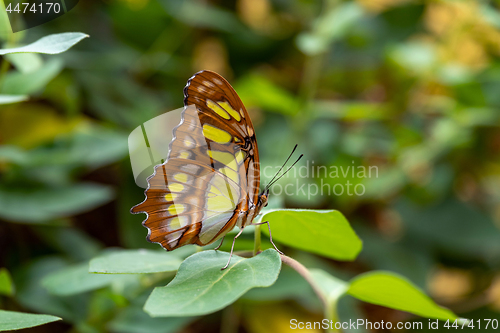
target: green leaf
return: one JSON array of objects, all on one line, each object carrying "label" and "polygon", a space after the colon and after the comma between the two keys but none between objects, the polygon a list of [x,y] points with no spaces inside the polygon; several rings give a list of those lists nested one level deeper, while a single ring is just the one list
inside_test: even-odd
[{"label": "green leaf", "polygon": [[53,79],[59,74],[63,67],[62,62],[58,59],[54,59],[49,61],[42,67],[37,70],[27,73],[16,72],[8,73],[5,77],[2,92],[3,94],[18,95],[27,95],[32,94],[42,89]]},{"label": "green leaf", "polygon": [[[232,32],[241,30],[241,24],[233,12],[211,5],[190,0],[192,1],[160,1],[168,13],[175,13],[175,18],[193,27],[207,28],[227,32]],[[199,15],[200,11],[204,13],[204,15]]]},{"label": "green leaf", "polygon": [[49,315],[34,314],[9,311],[0,310],[0,331],[4,331],[15,330],[33,327],[61,320],[61,318]]},{"label": "green leaf", "polygon": [[[30,150],[25,150],[13,145],[5,145],[0,147],[0,159],[8,161],[27,168],[32,167],[36,168],[50,166],[63,166],[76,167],[85,166],[88,168],[95,169],[107,165],[123,158],[128,154],[127,139],[126,134],[120,131],[111,130],[93,123],[85,122],[81,122],[71,128],[71,133],[65,133],[58,135],[58,146],[48,148],[43,146]],[[30,115],[25,115],[34,121]]]},{"label": "green leaf", "polygon": [[11,63],[22,73],[27,73],[32,72],[42,67],[43,63],[43,60],[41,55],[33,53],[15,53],[13,54],[9,54],[5,56],[6,60]]},{"label": "green leaf", "polygon": [[[289,246],[324,256],[339,260],[354,260],[362,249],[362,243],[343,215],[337,211],[289,210],[276,210],[266,214],[262,217],[262,221],[269,221],[271,225],[273,239]],[[268,235],[268,229],[263,226],[262,230]]]},{"label": "green leaf", "polygon": [[0,55],[15,53],[31,53],[54,54],[58,54],[66,51],[73,46],[83,39],[89,37],[88,35],[81,33],[60,33],[58,34],[54,34],[40,38],[40,39],[30,44],[21,47],[2,49],[0,49]]},{"label": "green leaf", "polygon": [[235,87],[239,95],[247,107],[258,106],[261,108],[287,115],[295,115],[299,110],[299,104],[293,96],[292,94],[275,84],[265,77],[256,75],[252,75],[239,81]]},{"label": "green leaf", "polygon": [[408,42],[395,46],[389,51],[391,56],[395,61],[406,69],[409,73],[413,73],[420,75],[424,72],[433,69],[437,58],[436,51],[431,43],[415,42]]},{"label": "green leaf", "polygon": [[320,291],[323,294],[327,304],[324,310],[326,317],[331,320],[338,320],[338,314],[337,312],[339,300],[344,296],[349,288],[349,283],[335,277],[324,271],[320,269],[311,269],[310,272]]},{"label": "green leaf", "polygon": [[164,318],[152,318],[146,313],[145,313],[141,307],[131,306],[126,308],[121,312],[108,324],[108,328],[113,332],[128,333],[171,333],[178,332],[186,325],[194,319],[190,317]]},{"label": "green leaf", "polygon": [[87,308],[89,299],[83,294],[66,297],[59,297],[49,294],[46,288],[42,287],[42,282],[45,277],[53,273],[68,267],[66,261],[59,257],[42,257],[42,258],[31,261],[20,269],[13,271],[13,278],[16,283],[16,301],[25,308],[34,312],[52,314],[64,318],[65,321],[74,322],[81,321],[88,316]]},{"label": "green leaf", "polygon": [[389,107],[383,103],[363,102],[355,102],[351,101],[347,102],[341,102],[325,100],[315,100],[312,108],[314,111],[314,116],[318,118],[328,118],[341,119],[347,121],[360,121],[389,119],[393,116]]},{"label": "green leaf", "polygon": [[364,186],[366,190],[365,197],[370,198],[374,198],[380,200],[393,195],[399,191],[408,182],[407,177],[404,171],[400,167],[396,167],[392,166],[387,168],[385,167],[380,169],[377,177],[368,178],[364,179]]},{"label": "green leaf", "polygon": [[131,276],[118,275],[96,274],[89,273],[88,269],[89,265],[86,263],[74,265],[51,274],[46,277],[42,280],[42,284],[51,294],[63,296],[77,294],[101,288],[109,285],[116,281],[124,281]]},{"label": "green leaf", "polygon": [[381,271],[376,271],[359,275],[351,281],[348,294],[361,300],[370,303],[412,313],[424,317],[445,320],[454,320],[458,318],[453,312],[436,304],[423,292],[417,287],[403,277],[393,273]]},{"label": "green leaf", "polygon": [[7,13],[6,10],[4,1],[0,1],[0,40],[3,41],[7,40],[11,37],[13,36],[12,30],[9,18]]},{"label": "green leaf", "polygon": [[242,298],[246,300],[259,301],[271,301],[297,299],[304,300],[308,295],[316,300],[317,296],[313,292],[310,286],[302,276],[294,270],[284,264],[281,270],[279,277],[275,283],[268,288],[258,288],[252,289],[245,294]]},{"label": "green leaf", "polygon": [[0,295],[3,295],[10,296],[14,295],[14,285],[12,281],[12,279],[7,269],[5,268],[1,268],[0,271]]},{"label": "green leaf", "polygon": [[176,271],[179,267],[182,261],[174,253],[163,251],[154,251],[141,249],[139,250],[123,250],[102,255],[91,260],[89,266],[89,272],[94,273],[151,273]]},{"label": "green leaf", "polygon": [[298,48],[304,53],[310,55],[314,55],[322,53],[326,51],[332,43],[344,37],[351,31],[353,26],[361,21],[365,14],[362,6],[354,2],[344,2],[331,6],[330,10],[324,11],[324,14],[315,21],[312,31],[299,34],[296,41]]},{"label": "green leaf", "polygon": [[274,250],[269,249],[254,257],[247,259],[236,256],[232,257],[230,266],[225,270],[221,270],[229,258],[229,254],[225,252],[209,251],[200,252],[189,257],[182,263],[176,276],[166,287],[156,287],[145,304],[144,310],[153,317],[186,316],[193,316],[202,315],[214,312],[223,308],[235,301],[251,288],[260,287],[268,287],[276,281],[281,267],[281,261],[278,253]]},{"label": "green leaf", "polygon": [[85,123],[74,130],[68,138],[68,143],[71,147],[71,150],[64,150],[58,151],[56,157],[60,160],[67,160],[67,163],[77,163],[85,165],[91,168],[96,168],[104,166],[119,160],[128,155],[127,137],[127,133],[122,131],[114,130],[92,123]]},{"label": "green leaf", "polygon": [[86,233],[83,230],[71,227],[45,226],[46,225],[33,228],[37,233],[45,242],[49,246],[67,255],[77,262],[89,260],[98,255],[103,246],[97,240]]},{"label": "green leaf", "polygon": [[30,97],[26,95],[0,95],[0,105],[5,104],[9,104],[16,103],[20,102],[25,101]]},{"label": "green leaf", "polygon": [[311,269],[310,272],[313,278],[326,299],[330,303],[337,303],[338,299],[348,291],[350,285],[346,282],[335,277],[320,269]]},{"label": "green leaf", "polygon": [[0,216],[6,219],[14,222],[35,223],[43,223],[55,218],[71,215],[89,210],[110,200],[113,196],[112,190],[108,187],[95,184],[75,184],[71,186],[50,188],[32,189],[34,190],[0,188]]}]

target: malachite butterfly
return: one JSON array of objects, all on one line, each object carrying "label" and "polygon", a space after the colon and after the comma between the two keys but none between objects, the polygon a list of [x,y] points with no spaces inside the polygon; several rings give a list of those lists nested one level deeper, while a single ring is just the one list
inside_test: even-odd
[{"label": "malachite butterfly", "polygon": [[156,166],[154,174],[148,178],[148,187],[145,193],[147,199],[132,208],[131,213],[147,213],[147,218],[142,223],[148,230],[148,241],[158,243],[168,251],[176,249],[187,244],[208,245],[223,237],[237,225],[240,229],[237,238],[267,204],[269,192],[269,185],[260,193],[260,170],[258,149],[254,128],[248,113],[236,92],[224,78],[215,72],[205,70],[197,73],[189,79],[184,89],[184,108],[180,124],[174,128],[168,156],[165,163]]}]

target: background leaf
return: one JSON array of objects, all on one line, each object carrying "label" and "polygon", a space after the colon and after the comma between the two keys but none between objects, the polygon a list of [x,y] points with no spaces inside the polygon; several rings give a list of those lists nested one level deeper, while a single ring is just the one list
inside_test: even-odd
[{"label": "background leaf", "polygon": [[81,33],[62,33],[58,34],[55,34],[43,37],[36,41],[30,44],[20,47],[10,48],[4,49],[0,49],[0,55],[15,53],[33,53],[56,54],[61,53],[66,51],[73,46],[83,39],[89,37],[88,35]]},{"label": "background leaf", "polygon": [[239,81],[235,87],[237,90],[240,97],[247,107],[257,106],[263,109],[280,113],[287,115],[295,115],[299,110],[299,103],[290,93],[276,85],[268,79],[262,76],[253,75],[245,78]]},{"label": "background leaf", "polygon": [[79,230],[71,227],[65,226],[61,227],[57,226],[47,226],[43,225],[35,229],[37,235],[53,248],[63,253],[78,262],[88,260],[97,255],[102,250],[103,246],[100,242]]},{"label": "background leaf", "polygon": [[[343,215],[337,211],[290,210],[278,210],[263,214],[262,221],[269,221],[271,226],[273,239],[292,247],[340,260],[354,260],[362,248],[362,243]],[[266,226],[260,228],[268,235]]]},{"label": "background leaf", "polygon": [[13,221],[33,223],[41,223],[59,217],[84,211],[102,204],[108,201],[112,198],[113,194],[110,188],[101,185],[93,184],[76,184],[70,187],[33,189],[29,190],[21,189],[10,190],[0,188],[0,216],[6,219]]},{"label": "background leaf", "polygon": [[62,71],[63,65],[59,59],[52,59],[44,64],[42,67],[34,71],[26,73],[17,72],[9,73],[5,76],[2,89],[1,90],[2,94],[13,95],[29,95],[37,92],[41,90]]},{"label": "background leaf", "polygon": [[21,102],[27,100],[29,97],[26,95],[0,95],[0,104],[9,104]]},{"label": "background leaf", "polygon": [[89,268],[89,272],[94,273],[151,273],[176,271],[179,267],[182,261],[181,259],[171,252],[161,251],[154,251],[141,249],[139,250],[124,250],[108,253],[95,258],[90,261]]},{"label": "background leaf", "polygon": [[114,282],[130,280],[134,276],[122,275],[94,274],[89,272],[88,267],[88,263],[84,263],[72,266],[53,273],[45,277],[42,282],[43,286],[51,293],[55,295],[72,295],[98,289],[109,285]]},{"label": "background leaf", "polygon": [[346,35],[351,27],[358,22],[364,15],[363,8],[355,2],[345,2],[336,6],[332,6],[327,10],[323,11],[323,15],[316,19],[314,23],[313,30],[309,33],[302,33],[297,38],[297,44],[301,51],[307,54],[312,55],[318,54],[326,51],[332,42]]},{"label": "background leaf", "polygon": [[348,290],[349,294],[363,301],[396,309],[409,312],[424,317],[445,320],[454,320],[458,317],[449,310],[439,306],[415,286],[404,278],[396,274],[387,272],[370,272],[358,276],[350,282],[350,286]]},{"label": "background leaf", "polygon": [[43,60],[41,55],[34,53],[14,53],[5,55],[5,59],[13,65],[22,73],[27,73],[35,71],[43,66]]},{"label": "background leaf", "polygon": [[17,312],[10,311],[0,310],[0,331],[6,331],[15,330],[33,327],[38,326],[52,322],[57,321],[62,319],[57,317],[48,315],[33,314]]},{"label": "background leaf", "polygon": [[1,268],[0,271],[0,295],[13,296],[15,288],[11,277],[10,274],[6,268]]},{"label": "background leaf", "polygon": [[312,269],[310,272],[321,291],[329,303],[337,303],[338,299],[348,291],[349,287],[349,283],[346,282],[335,277],[320,269]]},{"label": "background leaf", "polygon": [[108,325],[109,329],[114,332],[127,333],[172,333],[177,332],[193,320],[193,318],[187,317],[161,318],[151,318],[141,307],[131,306],[125,309],[115,318]]},{"label": "background leaf", "polygon": [[69,267],[67,261],[59,257],[44,257],[24,265],[19,269],[13,272],[13,277],[16,282],[16,300],[24,307],[35,312],[42,312],[61,317],[65,320],[72,323],[80,321],[84,319],[86,314],[86,308],[89,304],[89,299],[84,295],[66,296],[62,298],[51,294],[42,286],[42,282],[45,277],[49,275]]}]

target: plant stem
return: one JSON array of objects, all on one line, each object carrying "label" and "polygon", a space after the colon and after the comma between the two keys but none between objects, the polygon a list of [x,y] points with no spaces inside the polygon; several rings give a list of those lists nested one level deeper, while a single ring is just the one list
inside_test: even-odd
[{"label": "plant stem", "polygon": [[306,56],[304,67],[304,73],[299,92],[299,96],[303,108],[302,113],[306,112],[310,102],[314,99],[317,89],[319,80],[322,74],[322,70],[324,62],[325,54],[317,54],[319,55]]},{"label": "plant stem", "polygon": [[220,332],[223,333],[236,333],[238,332],[239,320],[239,313],[236,303],[225,308],[222,312],[222,316]]},{"label": "plant stem", "polygon": [[309,283],[316,294],[323,304],[324,308],[326,309],[330,308],[327,300],[314,280],[308,269],[299,262],[292,258],[285,255],[280,255],[282,262],[290,267],[296,271]]},{"label": "plant stem", "polygon": [[340,332],[335,328],[335,324],[338,320],[336,302],[329,302],[328,300],[322,292],[317,284],[314,280],[308,269],[299,262],[292,258],[285,255],[280,255],[282,262],[290,267],[296,271],[309,283],[316,294],[321,301],[323,305],[324,311],[324,318],[330,320],[333,324],[333,328],[326,330],[329,332]]},{"label": "plant stem", "polygon": [[3,58],[2,56],[2,63],[0,69],[0,93],[2,90],[5,77],[5,76],[9,68],[9,63],[4,56]]},{"label": "plant stem", "polygon": [[65,14],[66,12],[67,14],[67,8],[65,2],[65,0],[61,0],[62,6]]},{"label": "plant stem", "polygon": [[341,331],[335,328],[335,323],[338,322],[337,307],[337,302],[328,302],[328,304],[325,308],[324,315],[325,318],[329,320],[333,323],[333,327],[327,329],[327,332],[337,332]]},{"label": "plant stem", "polygon": [[253,254],[254,256],[261,252],[261,234],[260,225],[255,225],[254,234],[254,249]]},{"label": "plant stem", "polygon": [[[2,93],[3,87],[4,82],[6,74],[9,68],[10,63],[7,61],[6,56],[2,56],[1,59],[2,59],[2,63],[0,67],[0,93]],[[8,36],[6,41],[3,46],[4,47],[6,46],[5,45],[14,43],[14,34],[11,32]]]},{"label": "plant stem", "polygon": [[[253,253],[253,251],[235,251],[233,254],[238,256],[246,258],[250,258],[254,256]],[[260,253],[259,251],[257,254]]]}]

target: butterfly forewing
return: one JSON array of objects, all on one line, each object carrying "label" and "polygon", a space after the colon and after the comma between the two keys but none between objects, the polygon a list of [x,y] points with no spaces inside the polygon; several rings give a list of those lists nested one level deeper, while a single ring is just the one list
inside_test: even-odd
[{"label": "butterfly forewing", "polygon": [[148,241],[159,243],[168,251],[187,244],[207,245],[222,237],[237,224],[241,226],[245,224],[245,214],[258,198],[259,180],[258,152],[253,127],[247,112],[238,96],[226,80],[216,73],[204,71],[194,75],[188,82],[184,91],[185,97],[181,123],[174,130],[174,138],[170,144],[170,151],[165,163],[155,167],[155,173],[149,178],[145,201],[131,209],[133,213],[146,212],[148,216],[142,224],[148,228]]}]

